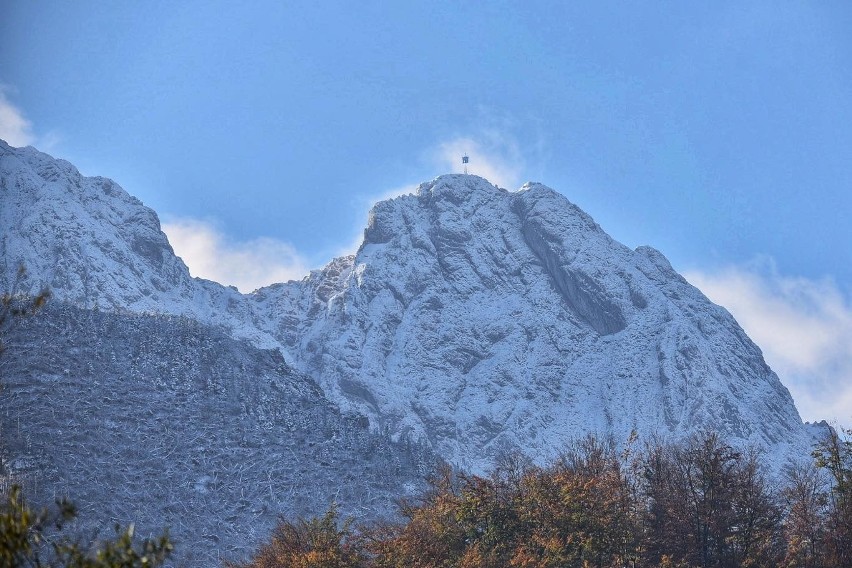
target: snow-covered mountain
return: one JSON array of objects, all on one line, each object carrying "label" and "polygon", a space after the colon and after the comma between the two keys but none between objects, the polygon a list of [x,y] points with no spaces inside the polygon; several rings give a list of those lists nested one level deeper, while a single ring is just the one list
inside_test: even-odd
[{"label": "snow-covered mountain", "polygon": [[447,175],[421,185],[415,194],[378,203],[372,211],[362,246],[354,257],[340,258],[302,281],[272,286],[254,293],[252,300],[273,316],[269,330],[286,346],[295,366],[317,379],[330,397],[344,407],[364,413],[391,431],[426,437],[442,456],[475,469],[485,467],[504,448],[518,448],[541,460],[551,457],[571,438],[588,431],[626,440],[634,429],[641,435],[683,436],[702,429],[716,429],[735,442],[769,447],[778,457],[801,452],[812,444],[812,434],[802,423],[788,392],[732,317],[676,273],[661,253],[647,246],[631,250],[610,238],[590,217],[558,193],[540,184],[529,184],[511,193],[472,175]]},{"label": "snow-covered mountain", "polygon": [[[278,350],[257,347],[277,342],[253,323],[253,304],[236,290],[190,277],[185,264],[174,255],[155,214],[108,179],[82,177],[74,167],[30,148],[14,149],[0,141],[0,291],[37,291],[48,285],[54,297],[38,315],[0,328],[5,351],[0,359],[0,488],[19,483],[34,507],[52,504],[57,496],[66,496],[81,507],[81,521],[73,527],[85,538],[110,532],[112,523],[135,524],[137,535],[149,536],[167,527],[176,546],[175,563],[180,566],[211,566],[246,557],[272,529],[279,515],[321,515],[334,500],[343,514],[369,520],[396,514],[396,498],[422,490],[424,477],[435,468],[434,454],[423,444],[370,430],[367,417],[342,410],[326,397],[315,381],[287,365]],[[19,265],[27,266],[26,277],[18,279]]]},{"label": "snow-covered mountain", "polygon": [[502,450],[516,447],[542,461],[556,454],[569,438],[591,431],[625,440],[634,429],[641,435],[682,436],[704,428],[716,429],[735,442],[762,445],[783,461],[788,454],[806,455],[814,434],[801,420],[788,392],[734,319],[676,273],[660,252],[646,246],[631,250],[610,238],[590,217],[554,190],[533,183],[511,193],[473,175],[447,175],[420,186],[415,194],[380,202],[373,208],[358,254],[337,259],[300,281],[277,284],[247,295],[211,282],[192,278],[161,232],[156,215],[108,179],[82,177],[73,166],[29,148],[16,149],[0,143],[0,205],[2,276],[8,286],[20,261],[27,265],[32,285],[44,281],[59,299],[85,307],[176,314],[224,327],[233,336],[280,349],[289,364],[316,380],[328,398],[344,411],[364,414],[374,429],[424,440],[448,460],[475,469],[484,468]]},{"label": "snow-covered mountain", "polygon": [[13,148],[0,139],[0,288],[7,290],[16,282],[19,266],[25,265],[27,274],[17,287],[29,291],[46,285],[57,298],[86,308],[189,316],[203,322],[225,325],[238,337],[249,337],[260,345],[270,347],[275,344],[258,335],[257,326],[241,327],[241,322],[249,320],[245,299],[236,289],[205,280],[191,277],[185,264],[175,254],[160,226],[157,214],[108,178],[85,177],[68,161],[53,158],[31,147]]}]

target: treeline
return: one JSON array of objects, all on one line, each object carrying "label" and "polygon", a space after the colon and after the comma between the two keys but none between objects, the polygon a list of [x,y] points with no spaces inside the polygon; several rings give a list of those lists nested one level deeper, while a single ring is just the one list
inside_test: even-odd
[{"label": "treeline", "polygon": [[681,444],[654,444],[636,452],[634,439],[621,453],[613,445],[590,437],[570,447],[560,459],[548,467],[536,467],[518,458],[507,458],[486,477],[457,474],[446,467],[431,479],[429,491],[416,502],[400,503],[404,522],[354,526],[349,522],[340,523],[334,507],[322,518],[292,522],[283,519],[250,561],[230,568],[326,567],[330,568],[501,567],[794,567],[849,568],[852,564],[852,445],[848,433],[840,431],[818,445],[812,459],[786,469],[780,482],[768,476],[760,453],[734,449],[714,433],[706,433]]}]

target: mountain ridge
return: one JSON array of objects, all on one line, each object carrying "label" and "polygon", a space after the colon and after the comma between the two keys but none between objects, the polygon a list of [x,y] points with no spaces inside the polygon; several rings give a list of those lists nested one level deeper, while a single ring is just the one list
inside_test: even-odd
[{"label": "mountain ridge", "polygon": [[0,221],[7,228],[0,243],[7,286],[19,261],[28,264],[31,285],[38,280],[48,284],[58,298],[84,307],[181,315],[226,329],[231,336],[282,351],[288,363],[315,379],[339,408],[367,416],[374,429],[425,440],[444,458],[476,471],[485,469],[500,452],[517,448],[542,460],[554,456],[566,439],[590,431],[626,440],[634,429],[645,435],[686,436],[700,428],[715,428],[738,443],[760,445],[783,457],[799,453],[812,442],[814,433],[801,422],[790,395],[733,318],[680,276],[660,252],[650,247],[629,248],[614,240],[587,214],[559,193],[537,182],[509,192],[473,175],[449,174],[420,185],[416,192],[375,204],[356,255],[336,259],[301,280],[267,286],[249,294],[191,276],[162,233],[156,214],[107,178],[84,178],[72,165],[32,149],[15,149],[0,143]]}]

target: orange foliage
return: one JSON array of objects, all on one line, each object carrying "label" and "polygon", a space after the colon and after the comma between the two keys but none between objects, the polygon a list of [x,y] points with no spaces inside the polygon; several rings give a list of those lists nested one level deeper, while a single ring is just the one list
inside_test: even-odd
[{"label": "orange foliage", "polygon": [[[791,477],[784,508],[761,472],[757,454],[738,452],[710,433],[678,446],[651,446],[641,455],[631,458],[630,447],[620,456],[612,444],[604,444],[591,437],[576,444],[551,467],[518,466],[518,459],[498,468],[487,477],[458,474],[447,467],[439,471],[418,503],[401,503],[402,523],[384,523],[351,531],[346,523],[339,530],[334,508],[323,519],[280,524],[270,540],[244,568],[363,568],[587,568],[632,567],[687,568],[700,565],[727,568],[754,566],[849,566],[833,560],[841,546],[830,541],[832,526],[850,521],[828,502],[852,503],[839,482],[833,491],[820,486],[813,469]],[[836,444],[824,452],[841,469],[852,460],[852,446]]]}]

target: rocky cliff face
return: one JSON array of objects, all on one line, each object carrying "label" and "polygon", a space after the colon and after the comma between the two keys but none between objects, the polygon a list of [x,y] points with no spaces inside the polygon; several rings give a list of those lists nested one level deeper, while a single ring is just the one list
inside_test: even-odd
[{"label": "rocky cliff face", "polygon": [[364,414],[374,428],[427,441],[445,458],[473,469],[484,468],[503,449],[518,448],[543,461],[556,454],[567,439],[590,431],[624,440],[634,429],[641,435],[682,436],[704,428],[714,428],[738,443],[763,445],[781,461],[792,452],[805,456],[813,437],[799,418],[789,394],[732,317],[680,277],[659,252],[645,246],[633,251],[611,239],[590,217],[558,193],[540,184],[529,184],[512,193],[471,175],[447,175],[420,186],[416,193],[376,204],[357,255],[337,259],[299,282],[277,284],[248,295],[190,276],[160,230],[156,215],[107,179],[82,177],[70,164],[30,149],[15,149],[0,143],[0,205],[2,276],[8,286],[18,262],[28,265],[32,280],[49,284],[58,298],[85,307],[177,314],[224,327],[233,336],[282,350],[288,363],[316,380],[328,398],[346,412]]},{"label": "rocky cliff face", "polygon": [[236,336],[252,338],[256,343],[269,347],[273,343],[256,334],[256,326],[244,326],[241,322],[250,320],[243,296],[234,289],[208,281],[191,277],[185,264],[175,254],[160,226],[158,215],[111,180],[103,177],[84,177],[70,162],[55,159],[31,147],[14,149],[0,139],[0,288],[6,290],[15,285],[18,268],[24,264],[28,275],[16,287],[25,291],[47,286],[57,298],[86,308],[189,316],[204,322],[227,326]]},{"label": "rocky cliff face", "polygon": [[633,429],[643,435],[682,436],[709,427],[742,444],[757,444],[785,454],[788,449],[806,447],[811,442],[786,389],[729,313],[711,302],[673,270],[661,253],[646,246],[631,250],[610,238],[590,217],[558,193],[540,184],[528,184],[515,193],[502,190],[475,176],[449,175],[421,185],[416,194],[382,202],[373,209],[361,248],[353,258],[338,259],[302,282],[259,290],[251,299],[287,325],[271,330],[292,355],[294,364],[315,378],[340,406],[362,412],[390,431],[426,437],[444,457],[478,470],[505,448],[519,448],[542,460],[552,457],[568,439],[589,431],[625,440]]},{"label": "rocky cliff face", "polygon": [[155,214],[109,179],[84,177],[68,162],[56,160],[31,148],[15,149],[4,146],[0,148],[0,190],[2,197],[0,220],[4,229],[0,247],[5,275],[8,279],[22,262],[32,273],[60,295],[74,295],[92,306],[140,311],[169,310],[192,296],[192,282],[186,267],[175,255],[162,232]]}]

